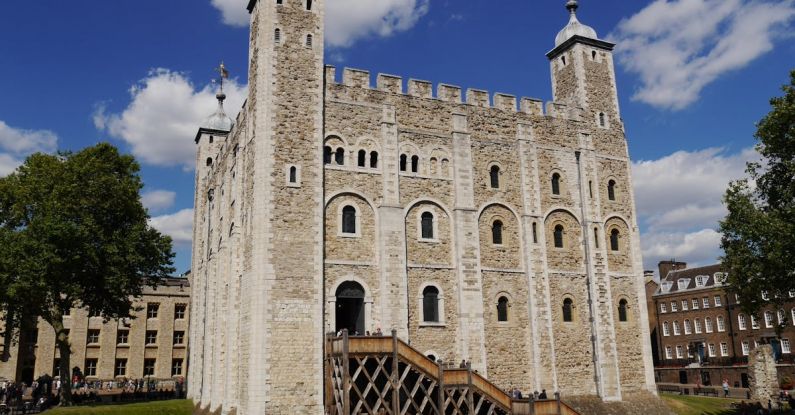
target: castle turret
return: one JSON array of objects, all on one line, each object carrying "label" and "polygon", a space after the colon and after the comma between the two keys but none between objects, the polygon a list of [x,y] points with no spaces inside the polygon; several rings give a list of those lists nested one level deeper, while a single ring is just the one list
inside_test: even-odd
[{"label": "castle turret", "polygon": [[554,49],[546,55],[550,58],[554,101],[583,108],[591,119],[601,128],[609,128],[620,125],[620,115],[617,95],[612,51],[615,45],[599,39],[595,30],[579,21],[576,13],[579,7],[578,0],[569,0],[566,5],[569,12],[569,22],[556,36]]}]

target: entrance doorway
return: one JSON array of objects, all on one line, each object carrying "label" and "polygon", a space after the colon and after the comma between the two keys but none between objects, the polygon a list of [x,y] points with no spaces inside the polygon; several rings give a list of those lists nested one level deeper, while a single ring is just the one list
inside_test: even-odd
[{"label": "entrance doorway", "polygon": [[348,281],[341,284],[338,288],[335,294],[336,298],[336,326],[335,330],[338,332],[344,329],[348,330],[349,335],[363,335],[365,332],[365,310],[364,303],[365,295],[364,288],[359,284],[353,281]]}]

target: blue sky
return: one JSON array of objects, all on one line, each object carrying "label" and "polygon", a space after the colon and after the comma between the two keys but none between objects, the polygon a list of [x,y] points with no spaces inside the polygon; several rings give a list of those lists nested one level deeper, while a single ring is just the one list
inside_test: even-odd
[{"label": "blue sky", "polygon": [[[33,151],[75,150],[106,140],[139,157],[146,186],[144,197],[156,227],[176,238],[177,267],[182,272],[190,267],[190,227],[193,198],[193,138],[199,121],[213,111],[212,70],[223,59],[235,78],[229,89],[228,112],[235,113],[245,95],[248,27],[244,0],[214,0],[50,1],[1,2],[0,49],[0,175],[7,174]],[[658,260],[672,257],[695,264],[707,264],[719,256],[717,220],[725,214],[719,199],[728,180],[742,176],[745,161],[754,158],[754,124],[769,110],[768,99],[778,94],[795,62],[795,44],[793,40],[794,0],[661,0],[655,1],[583,0],[578,15],[581,21],[595,28],[600,38],[617,41],[616,64],[620,102],[630,147],[646,268],[653,268]],[[327,0],[327,63],[349,67],[544,99],[552,99],[547,53],[568,19],[563,0]]]}]

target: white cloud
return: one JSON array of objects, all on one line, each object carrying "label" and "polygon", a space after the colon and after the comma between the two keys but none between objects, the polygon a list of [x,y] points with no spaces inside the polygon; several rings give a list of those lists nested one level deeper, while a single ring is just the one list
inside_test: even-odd
[{"label": "white cloud", "polygon": [[166,210],[173,206],[176,197],[176,193],[172,191],[159,190],[155,190],[143,194],[141,198],[143,204],[150,212]]},{"label": "white cloud", "polygon": [[634,93],[633,99],[661,108],[679,110],[688,106],[698,99],[703,88],[727,72],[743,68],[754,60],[773,49],[774,41],[778,38],[792,35],[790,25],[795,15],[795,0],[656,0],[632,17],[622,20],[608,38],[617,43],[617,54],[624,67],[629,71],[640,75],[643,86]]},{"label": "white cloud", "polygon": [[[193,169],[195,162],[195,144],[193,139],[202,121],[216,111],[217,103],[214,88],[210,84],[198,90],[184,74],[160,68],[151,71],[147,77],[130,88],[131,102],[120,114],[107,114],[105,105],[99,105],[94,114],[94,125],[100,130],[106,131],[112,136],[122,140],[131,146],[133,154],[145,163],[161,166],[182,166],[187,169]],[[225,83],[225,91],[228,97],[224,105],[227,115],[234,119],[245,99],[247,88],[238,84],[234,79]]]},{"label": "white cloud", "polygon": [[719,222],[727,212],[721,201],[729,181],[745,177],[746,162],[759,160],[759,154],[751,148],[730,155],[723,148],[710,148],[694,152],[680,151],[656,160],[633,162],[633,177],[636,206],[642,229],[641,242],[646,269],[656,269],[657,261],[674,258],[695,265],[713,263],[721,253],[719,246],[721,237],[716,230]]},{"label": "white cloud", "polygon": [[175,213],[154,217],[150,219],[149,224],[154,228],[164,234],[171,236],[175,244],[180,245],[188,245],[192,243],[192,231],[193,217],[194,213],[193,209],[184,209]]},{"label": "white cloud", "polygon": [[[376,36],[387,37],[397,32],[405,31],[411,28],[428,12],[430,0],[329,0],[326,4],[326,29],[325,33],[327,45],[334,47],[348,47],[360,39]],[[245,8],[247,0],[211,0],[212,5],[221,11],[224,23],[234,26],[243,27],[249,24],[249,17]]]},{"label": "white cloud", "polygon": [[58,136],[50,130],[31,130],[16,128],[10,126],[4,122],[0,120],[0,177],[12,173],[22,162],[24,157],[36,152],[54,152],[57,148]]}]

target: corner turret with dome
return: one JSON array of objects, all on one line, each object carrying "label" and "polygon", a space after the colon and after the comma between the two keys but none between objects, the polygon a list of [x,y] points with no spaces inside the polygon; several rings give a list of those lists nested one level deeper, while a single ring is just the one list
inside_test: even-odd
[{"label": "corner turret with dome", "polygon": [[570,15],[569,23],[559,32],[555,40],[555,47],[559,46],[575,36],[579,36],[592,39],[598,39],[596,31],[591,27],[583,24],[577,19],[576,12],[579,7],[579,4],[577,0],[569,0],[566,5],[566,7],[569,11]]},{"label": "corner turret with dome", "polygon": [[218,101],[218,105],[215,113],[204,119],[196,136],[195,140],[198,144],[202,134],[226,135],[231,131],[234,125],[234,121],[226,114],[223,106],[226,96],[223,90],[223,83],[225,79],[228,79],[229,73],[223,62],[215,69],[219,74],[219,90],[216,96]]}]

